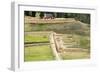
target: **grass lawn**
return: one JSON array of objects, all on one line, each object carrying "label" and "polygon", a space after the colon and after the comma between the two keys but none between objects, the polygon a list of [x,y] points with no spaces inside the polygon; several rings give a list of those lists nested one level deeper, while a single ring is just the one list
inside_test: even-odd
[{"label": "grass lawn", "polygon": [[24,38],[25,42],[49,42],[49,40],[48,36],[44,35],[36,35],[26,34],[25,36],[25,40]]},{"label": "grass lawn", "polygon": [[90,53],[86,52],[68,52],[64,53],[61,53],[60,55],[63,60],[67,60],[76,59],[86,59],[90,58]]},{"label": "grass lawn", "polygon": [[41,46],[37,46],[25,47],[24,52],[24,61],[41,61],[50,60],[54,60],[54,56],[52,50],[49,45],[43,45]]}]

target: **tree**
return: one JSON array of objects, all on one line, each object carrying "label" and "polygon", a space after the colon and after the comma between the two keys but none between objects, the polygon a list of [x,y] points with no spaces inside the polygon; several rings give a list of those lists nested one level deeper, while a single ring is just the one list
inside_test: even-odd
[{"label": "tree", "polygon": [[36,18],[40,18],[40,12],[36,12],[35,16]]}]

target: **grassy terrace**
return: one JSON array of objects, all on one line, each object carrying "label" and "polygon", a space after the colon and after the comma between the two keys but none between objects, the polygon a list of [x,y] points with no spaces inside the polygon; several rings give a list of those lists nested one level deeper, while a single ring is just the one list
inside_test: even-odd
[{"label": "grassy terrace", "polygon": [[38,35],[26,34],[25,37],[25,42],[49,42],[49,40],[48,36],[42,35]]},{"label": "grassy terrace", "polygon": [[[64,43],[65,48],[66,46],[65,50],[60,53],[58,53],[59,55],[62,59],[63,60],[80,59],[86,59],[90,58],[90,27],[87,27],[90,25],[80,22],[81,21],[76,21],[72,19],[53,19],[49,20],[48,18],[48,20],[42,19],[37,19],[33,17],[25,17],[25,23],[24,30],[25,34],[24,39],[25,46],[24,51],[24,60],[25,62],[34,61],[39,61],[54,60],[55,58],[53,54],[52,50],[49,44],[49,34],[43,32],[48,31],[53,31],[57,33],[58,34],[62,34],[62,36],[61,36]],[[86,51],[83,51],[84,50]]]},{"label": "grassy terrace", "polygon": [[90,54],[88,52],[84,52],[78,51],[79,52],[70,51],[72,52],[61,53],[60,55],[63,60],[67,60],[76,59],[86,59],[90,58]]},{"label": "grassy terrace", "polygon": [[[25,62],[36,61],[44,61],[49,60],[53,60],[56,58],[54,56],[51,48],[50,45],[44,45],[46,44],[40,45],[37,43],[44,43],[42,42],[49,43],[49,41],[48,34],[44,34],[43,32],[43,34],[37,33],[28,33],[24,35],[26,36],[24,37],[25,39],[24,38],[25,42],[31,43],[29,44],[24,43],[26,44],[24,45],[29,45],[29,46],[25,47],[27,46],[24,47],[24,60]],[[30,45],[30,44],[37,44],[39,45],[31,46]]]},{"label": "grassy terrace", "polygon": [[60,57],[64,60],[78,59],[86,59],[90,58],[90,42],[89,44],[90,40],[89,36],[84,36],[73,34],[74,35],[70,34],[65,34],[67,35],[63,35],[63,39],[64,43],[68,43],[72,45],[70,45],[66,44],[68,45],[65,44],[66,48],[67,47],[65,54],[64,52],[60,53]]},{"label": "grassy terrace", "polygon": [[57,18],[49,20],[42,19],[38,19],[34,17],[25,16],[25,23],[47,23],[51,24],[54,23],[63,23],[70,22],[74,22],[76,20],[73,18],[66,18],[68,19],[64,18]]},{"label": "grassy terrace", "polygon": [[77,48],[80,47],[78,48],[89,49],[90,47],[90,37],[88,36],[84,36],[75,34],[71,35],[73,34],[65,34],[62,36],[63,38],[64,43],[68,43],[72,45],[72,48]]},{"label": "grassy terrace", "polygon": [[24,52],[25,50],[24,55],[25,53],[24,57],[24,61],[43,61],[50,60],[54,60],[54,57],[51,49],[49,45],[44,45],[40,46],[36,46],[26,47],[25,48]]}]

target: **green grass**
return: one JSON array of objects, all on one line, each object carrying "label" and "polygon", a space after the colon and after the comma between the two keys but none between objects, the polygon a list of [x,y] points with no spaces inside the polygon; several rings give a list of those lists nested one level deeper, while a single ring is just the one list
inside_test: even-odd
[{"label": "green grass", "polygon": [[31,24],[25,24],[24,27],[24,31],[32,31],[32,29],[33,29]]},{"label": "green grass", "polygon": [[45,36],[41,35],[35,35],[35,36],[30,34],[26,34],[25,37],[25,42],[49,42],[49,40],[48,36],[47,36],[43,35]]},{"label": "green grass", "polygon": [[41,61],[50,60],[54,60],[54,56],[52,50],[49,45],[45,45],[41,46],[35,46],[29,47],[25,47],[24,52],[24,61]]},{"label": "green grass", "polygon": [[[64,43],[71,43],[73,45],[74,48],[79,47],[84,49],[90,49],[90,36],[77,35],[77,34],[64,34],[64,36],[63,36],[63,41],[64,41]],[[77,45],[74,47],[74,45]],[[76,44],[75,44],[76,43]]]},{"label": "green grass", "polygon": [[84,48],[85,49],[89,49],[90,51],[90,39],[85,38],[81,37],[80,40],[80,47]]},{"label": "green grass", "polygon": [[90,37],[88,36],[79,35],[75,34],[71,35],[72,34],[67,34],[63,36],[63,39],[64,43],[70,43],[71,44],[70,48],[68,45],[66,45],[68,49],[69,47],[69,49],[74,48],[75,50],[79,49],[82,50],[86,50],[84,51],[75,51],[77,52],[73,51],[68,51],[64,53],[62,53],[60,54],[61,58],[65,60],[78,59],[85,59],[90,58]]},{"label": "green grass", "polygon": [[76,59],[86,59],[90,58],[90,53],[86,52],[68,52],[64,53],[61,53],[60,55],[63,60],[67,60]]}]

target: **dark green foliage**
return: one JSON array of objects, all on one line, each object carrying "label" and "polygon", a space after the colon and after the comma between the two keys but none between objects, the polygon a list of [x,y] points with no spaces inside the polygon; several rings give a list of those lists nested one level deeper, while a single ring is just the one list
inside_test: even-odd
[{"label": "dark green foliage", "polygon": [[43,19],[44,14],[42,11],[40,14],[41,19],[42,17]]},{"label": "dark green foliage", "polygon": [[35,17],[36,12],[32,11],[25,11],[24,14],[26,16],[30,16]]},{"label": "dark green foliage", "polygon": [[66,13],[65,16],[67,18],[75,18],[75,19],[85,23],[90,24],[90,14],[86,14],[76,13]]}]

